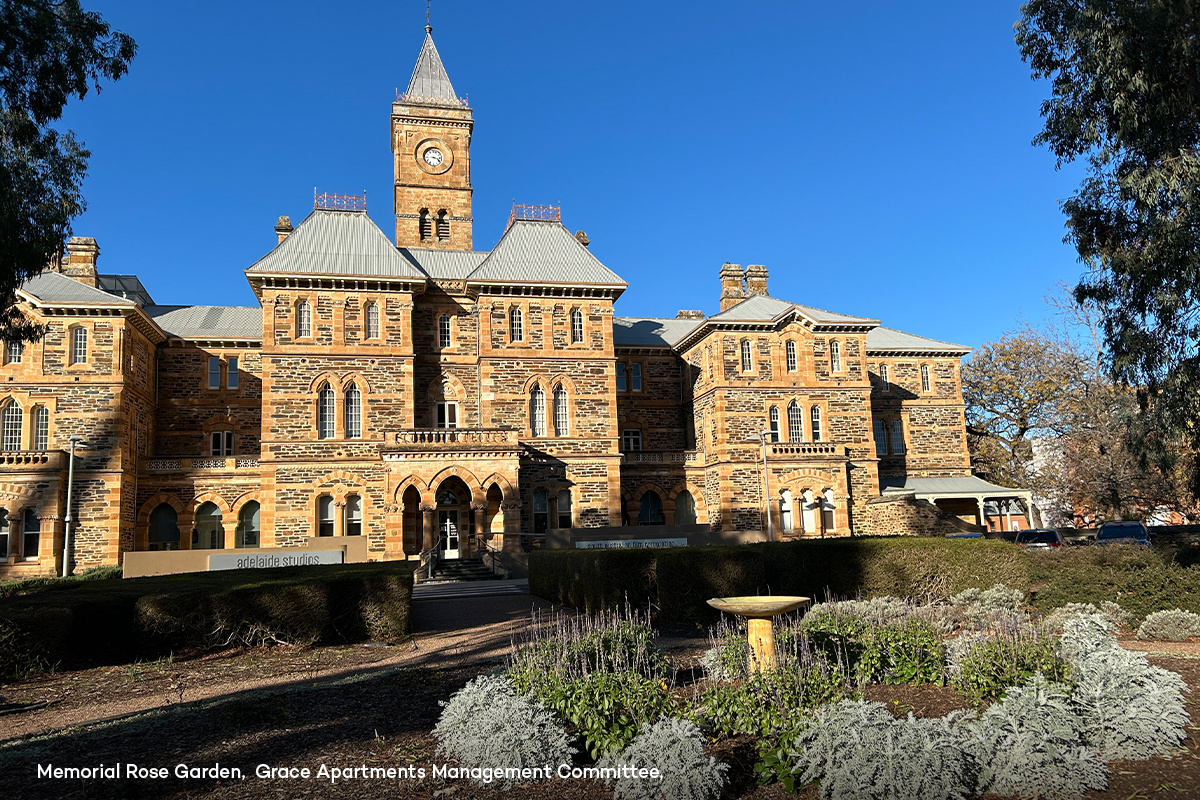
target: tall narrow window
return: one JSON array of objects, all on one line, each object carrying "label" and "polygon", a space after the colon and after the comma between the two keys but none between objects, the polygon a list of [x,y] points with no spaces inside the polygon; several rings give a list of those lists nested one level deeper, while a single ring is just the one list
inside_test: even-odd
[{"label": "tall narrow window", "polygon": [[530,401],[530,424],[533,437],[544,437],[546,434],[546,418],[545,395],[543,391],[539,385],[535,385],[531,390]]},{"label": "tall narrow window", "polygon": [[234,431],[212,431],[210,435],[210,455],[218,457],[234,455]]},{"label": "tall narrow window", "polygon": [[793,372],[797,371],[797,355],[795,342],[790,340],[785,343],[786,365],[787,372]]},{"label": "tall narrow window", "polygon": [[259,547],[260,521],[260,504],[256,501],[249,501],[243,505],[239,513],[239,520],[235,540],[235,548],[255,548]]},{"label": "tall narrow window", "polygon": [[665,523],[661,498],[655,491],[646,491],[640,499],[639,520],[638,518],[639,525],[661,525]]},{"label": "tall narrow window", "polygon": [[297,328],[296,332],[297,338],[306,338],[312,336],[312,310],[311,306],[307,300],[302,300],[297,307]]},{"label": "tall narrow window", "polygon": [[33,438],[34,444],[33,450],[44,451],[48,450],[49,438],[49,412],[47,406],[40,406],[35,409]]},{"label": "tall narrow window", "polygon": [[873,427],[876,456],[882,456],[888,453],[887,440],[886,423],[882,420],[874,420]]},{"label": "tall narrow window", "polygon": [[578,309],[573,309],[570,314],[571,326],[571,342],[575,344],[584,342],[583,319],[582,312]]},{"label": "tall narrow window", "polygon": [[626,364],[622,362],[616,362],[616,390],[619,392],[623,392],[627,390],[627,371]]},{"label": "tall narrow window", "polygon": [[79,364],[86,363],[87,359],[87,329],[81,326],[72,329],[71,338],[71,345],[70,364]]},{"label": "tall narrow window", "polygon": [[788,440],[791,442],[803,442],[803,417],[802,410],[799,404],[793,400],[788,407]]},{"label": "tall narrow window", "polygon": [[211,356],[208,360],[208,389],[219,389],[221,381],[221,371],[220,358]]},{"label": "tall narrow window", "polygon": [[752,364],[751,345],[749,340],[742,340],[740,345],[741,349],[741,372],[750,372],[752,369]]},{"label": "tall narrow window", "polygon": [[335,520],[334,519],[334,508],[332,496],[321,496],[318,500],[318,536],[323,537],[330,537],[334,535]]},{"label": "tall narrow window", "polygon": [[436,417],[435,424],[437,428],[457,428],[457,404],[454,402],[438,402],[436,405]]},{"label": "tall narrow window", "polygon": [[901,419],[893,419],[891,426],[891,439],[892,453],[898,455],[902,455],[906,453],[903,430],[903,425]]},{"label": "tall narrow window", "polygon": [[[7,450],[20,450],[22,446],[23,410],[18,402],[14,400],[5,407],[0,425],[0,449]],[[1,511],[0,516],[4,516]]]},{"label": "tall narrow window", "polygon": [[450,237],[450,222],[448,214],[446,210],[440,210],[437,215],[436,222],[436,230],[437,240],[440,242],[448,241]]},{"label": "tall narrow window", "polygon": [[7,559],[9,554],[10,524],[8,518],[7,513],[0,513],[0,559]]},{"label": "tall narrow window", "polygon": [[509,322],[510,328],[510,342],[516,342],[523,341],[523,316],[521,308],[513,307],[510,312],[510,318]]},{"label": "tall narrow window", "polygon": [[422,242],[430,241],[432,238],[432,229],[431,231],[432,221],[428,209],[421,209],[419,213],[419,237]]},{"label": "tall narrow window", "polygon": [[704,352],[705,371],[709,380],[713,380],[713,368],[711,355],[711,351],[706,348]]},{"label": "tall narrow window", "polygon": [[345,516],[345,535],[350,536],[357,536],[362,534],[362,503],[360,495],[351,494],[346,497]]},{"label": "tall narrow window", "polygon": [[227,360],[227,388],[232,389],[238,389],[240,380],[239,367],[239,357],[229,357]]},{"label": "tall narrow window", "polygon": [[21,363],[23,354],[23,344],[20,342],[8,342],[5,351],[5,362],[9,364],[17,364]]},{"label": "tall narrow window", "polygon": [[318,439],[333,439],[335,434],[336,395],[330,384],[326,383],[321,386],[318,397]]},{"label": "tall narrow window", "polygon": [[28,507],[23,513],[22,538],[22,550],[21,554],[24,560],[35,560],[39,557],[40,541],[40,521],[36,510]]},{"label": "tall narrow window", "polygon": [[548,527],[548,493],[546,489],[539,488],[534,491],[532,499],[532,506],[534,529],[534,533],[543,533]]},{"label": "tall narrow window", "polygon": [[345,438],[362,438],[362,410],[361,406],[362,400],[361,391],[352,383],[345,393]]},{"label": "tall narrow window", "polygon": [[823,532],[832,532],[835,528],[835,508],[832,489],[825,489],[823,493],[819,497],[821,509],[822,528]]},{"label": "tall narrow window", "polygon": [[771,441],[776,443],[780,441],[780,416],[778,407],[772,406],[769,410],[769,428]]},{"label": "tall narrow window", "polygon": [[442,349],[447,349],[451,347],[452,340],[451,331],[451,320],[449,315],[444,314],[439,317],[438,324],[439,347]]},{"label": "tall narrow window", "polygon": [[817,406],[812,406],[810,413],[811,422],[810,426],[813,442],[818,442],[822,441],[822,432],[821,409]]},{"label": "tall narrow window", "polygon": [[922,365],[920,369],[922,392],[927,393],[931,392],[931,379],[929,365]]},{"label": "tall narrow window", "polygon": [[890,390],[889,368],[887,364],[881,364],[879,368],[880,387],[881,391],[886,392]]},{"label": "tall narrow window", "polygon": [[553,396],[553,404],[555,436],[564,437],[569,435],[569,420],[568,397],[567,393],[564,387],[560,384],[555,388]]},{"label": "tall narrow window", "polygon": [[557,500],[557,514],[558,518],[557,523],[558,528],[572,528],[572,518],[571,495],[570,490],[563,489],[558,491]]},{"label": "tall narrow window", "polygon": [[841,346],[839,341],[835,340],[830,342],[830,357],[831,371],[834,373],[840,373],[842,370]]},{"label": "tall narrow window", "polygon": [[366,305],[365,310],[365,339],[376,339],[380,338],[380,312],[379,307],[376,303],[372,302]]},{"label": "tall narrow window", "polygon": [[629,372],[630,390],[634,392],[642,392],[642,365],[639,363],[631,363],[629,366]]}]

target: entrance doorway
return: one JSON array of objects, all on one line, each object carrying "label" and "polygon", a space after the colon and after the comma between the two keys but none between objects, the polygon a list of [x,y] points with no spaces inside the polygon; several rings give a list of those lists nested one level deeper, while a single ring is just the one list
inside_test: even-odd
[{"label": "entrance doorway", "polygon": [[442,551],[441,556],[444,558],[455,559],[460,557],[459,550],[459,538],[458,511],[439,508],[438,512],[439,518],[439,530],[441,537],[440,547]]},{"label": "entrance doorway", "polygon": [[440,557],[447,559],[457,559],[471,556],[470,537],[474,527],[474,512],[470,509],[471,493],[466,484],[459,477],[449,477],[439,486],[437,496],[437,514],[436,519],[438,528]]}]

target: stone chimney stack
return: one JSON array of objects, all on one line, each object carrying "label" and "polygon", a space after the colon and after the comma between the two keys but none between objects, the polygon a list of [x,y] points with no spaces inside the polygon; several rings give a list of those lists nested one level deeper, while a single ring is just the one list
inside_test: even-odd
[{"label": "stone chimney stack", "polygon": [[676,319],[683,319],[694,320],[705,319],[705,315],[703,311],[699,310],[679,310],[676,315]]},{"label": "stone chimney stack", "polygon": [[720,276],[722,289],[719,309],[723,312],[745,299],[744,275],[740,266],[726,262],[720,270]]},{"label": "stone chimney stack", "polygon": [[580,230],[575,233],[575,237],[585,248],[590,245],[590,241],[585,231]]},{"label": "stone chimney stack", "polygon": [[768,290],[767,286],[768,276],[768,269],[763,265],[750,265],[745,269],[746,291],[747,297],[758,296],[768,296]]},{"label": "stone chimney stack", "polygon": [[98,284],[96,268],[99,252],[98,246],[94,238],[82,237],[70,237],[66,245],[66,255],[62,263],[61,273],[66,276],[86,285],[96,288]]},{"label": "stone chimney stack", "polygon": [[278,239],[278,243],[282,243],[294,230],[293,226],[288,216],[280,216],[276,222],[275,229]]}]

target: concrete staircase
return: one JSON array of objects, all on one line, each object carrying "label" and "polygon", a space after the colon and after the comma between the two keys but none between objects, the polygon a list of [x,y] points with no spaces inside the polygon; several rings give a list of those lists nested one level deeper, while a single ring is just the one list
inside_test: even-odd
[{"label": "concrete staircase", "polygon": [[437,564],[434,576],[431,580],[421,582],[426,583],[495,580],[499,577],[493,574],[489,565],[485,564],[481,557],[473,557],[469,558],[440,560]]}]

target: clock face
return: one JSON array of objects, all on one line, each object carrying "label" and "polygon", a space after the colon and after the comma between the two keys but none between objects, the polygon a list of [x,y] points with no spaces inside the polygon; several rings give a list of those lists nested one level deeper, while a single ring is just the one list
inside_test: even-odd
[{"label": "clock face", "polygon": [[430,147],[424,151],[423,156],[425,163],[432,167],[438,167],[443,163],[444,157],[441,151],[435,147]]}]

